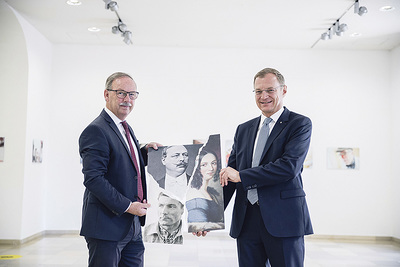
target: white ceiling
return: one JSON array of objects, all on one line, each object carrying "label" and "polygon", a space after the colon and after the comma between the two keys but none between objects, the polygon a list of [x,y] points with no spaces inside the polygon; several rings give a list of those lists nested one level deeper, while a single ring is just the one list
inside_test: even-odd
[{"label": "white ceiling", "polygon": [[[283,1],[271,0],[126,0],[115,0],[119,7],[118,14],[132,33],[133,46],[211,47],[228,48],[312,49],[349,49],[390,50],[400,45],[400,0],[360,0],[360,6],[366,6],[369,12],[362,17],[353,12],[354,0],[287,0]],[[53,43],[111,45],[125,45],[122,37],[111,33],[111,27],[117,25],[118,20],[115,13],[106,9],[103,0],[81,0],[82,6],[68,6],[65,0],[4,0]],[[320,41],[320,36],[341,16],[341,23],[346,23],[349,29],[342,37],[334,36],[332,40]],[[395,10],[387,12],[379,11],[379,8],[386,5],[394,6]],[[88,28],[95,26],[102,30],[97,33],[88,32]],[[353,32],[361,33],[360,37],[350,37]]]}]

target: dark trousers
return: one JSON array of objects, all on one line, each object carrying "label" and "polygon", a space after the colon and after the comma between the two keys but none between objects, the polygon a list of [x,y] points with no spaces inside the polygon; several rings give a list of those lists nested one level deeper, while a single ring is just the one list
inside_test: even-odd
[{"label": "dark trousers", "polygon": [[144,253],[145,248],[143,243],[140,223],[138,217],[135,216],[133,223],[126,237],[120,241],[109,241],[85,237],[89,251],[89,267],[143,267]]},{"label": "dark trousers", "polygon": [[253,205],[249,204],[246,214],[246,218],[241,232],[237,240],[237,245],[239,264],[240,267],[262,267],[269,266],[268,263],[273,267],[302,267],[304,263],[305,248],[304,247],[304,236],[296,237],[282,238],[272,236],[267,230],[263,222],[258,204]]}]

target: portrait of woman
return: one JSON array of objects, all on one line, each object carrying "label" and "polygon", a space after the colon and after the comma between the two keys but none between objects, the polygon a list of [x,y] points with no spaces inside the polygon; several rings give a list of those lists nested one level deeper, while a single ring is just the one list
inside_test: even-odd
[{"label": "portrait of woman", "polygon": [[197,166],[189,183],[189,186],[186,197],[186,208],[188,212],[188,232],[196,232],[206,230],[224,229],[224,214],[222,188],[219,182],[219,174],[221,167],[221,161],[214,152],[203,149],[198,155]]}]

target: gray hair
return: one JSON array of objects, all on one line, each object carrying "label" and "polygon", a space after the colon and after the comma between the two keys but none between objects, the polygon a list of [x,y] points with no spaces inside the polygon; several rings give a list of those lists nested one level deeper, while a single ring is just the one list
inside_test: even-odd
[{"label": "gray hair", "polygon": [[112,88],[112,84],[114,80],[124,77],[128,77],[133,80],[133,79],[129,74],[121,72],[116,72],[112,74],[107,78],[105,85],[105,89],[107,90],[111,90]]}]

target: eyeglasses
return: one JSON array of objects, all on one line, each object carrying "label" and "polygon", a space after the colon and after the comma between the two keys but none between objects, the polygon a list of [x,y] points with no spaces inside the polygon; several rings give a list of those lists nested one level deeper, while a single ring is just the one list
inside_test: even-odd
[{"label": "eyeglasses", "polygon": [[128,92],[121,90],[115,90],[107,89],[108,91],[112,91],[116,92],[116,96],[121,99],[123,99],[128,95],[131,100],[137,99],[137,98],[139,94],[140,93],[136,91]]},{"label": "eyeglasses", "polygon": [[273,87],[269,88],[264,90],[256,89],[252,91],[254,92],[256,96],[261,96],[263,92],[265,92],[269,95],[270,95],[274,94],[277,90],[279,88],[285,85],[279,85],[281,86]]}]

